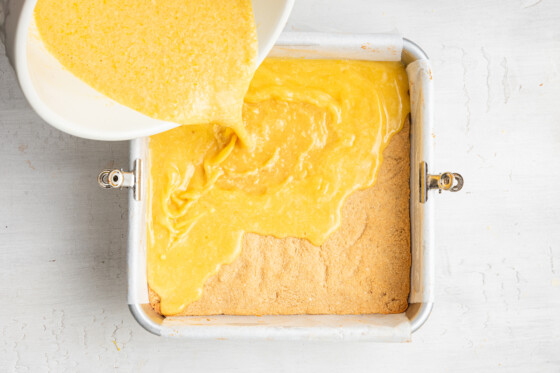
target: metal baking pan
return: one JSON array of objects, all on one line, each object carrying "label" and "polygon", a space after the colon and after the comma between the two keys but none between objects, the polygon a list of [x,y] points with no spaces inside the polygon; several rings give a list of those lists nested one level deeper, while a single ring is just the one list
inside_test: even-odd
[{"label": "metal baking pan", "polygon": [[373,34],[363,35],[340,35],[309,33],[284,33],[279,39],[270,56],[401,61],[406,65],[409,79],[411,103],[411,166],[410,183],[411,249],[412,253],[411,284],[408,309],[405,313],[388,315],[296,315],[274,316],[230,316],[226,315],[199,317],[190,316],[164,317],[156,313],[149,304],[146,271],[146,196],[148,152],[148,138],[140,138],[131,141],[130,155],[132,171],[104,170],[99,176],[99,183],[106,188],[130,187],[128,242],[128,301],[131,312],[141,326],[157,335],[196,339],[203,338],[235,339],[240,338],[355,340],[403,342],[411,340],[411,333],[419,329],[428,318],[433,306],[434,260],[433,198],[428,198],[429,189],[459,191],[464,181],[459,174],[446,172],[438,175],[428,175],[428,168],[433,162],[433,83],[430,63],[426,54],[413,42],[394,35]]}]

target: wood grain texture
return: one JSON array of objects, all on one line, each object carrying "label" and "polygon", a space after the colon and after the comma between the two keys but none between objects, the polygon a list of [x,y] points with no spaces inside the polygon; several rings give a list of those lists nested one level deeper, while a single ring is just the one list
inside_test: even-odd
[{"label": "wood grain texture", "polygon": [[287,29],[300,31],[311,30],[351,32],[398,32],[420,44],[432,58],[437,104],[435,131],[437,163],[431,169],[462,172],[467,184],[461,193],[433,196],[437,201],[436,305],[431,316],[409,344],[369,344],[202,341],[196,343],[156,338],[141,329],[130,316],[126,304],[126,193],[100,191],[94,179],[101,168],[128,164],[127,143],[105,143],[76,139],[48,126],[28,107],[5,56],[0,52],[0,275],[0,371],[14,372],[71,371],[155,371],[165,367],[172,371],[294,371],[309,372],[414,370],[419,371],[530,371],[560,371],[560,199],[556,190],[560,180],[560,104],[560,2],[549,0],[436,1],[297,0]]}]

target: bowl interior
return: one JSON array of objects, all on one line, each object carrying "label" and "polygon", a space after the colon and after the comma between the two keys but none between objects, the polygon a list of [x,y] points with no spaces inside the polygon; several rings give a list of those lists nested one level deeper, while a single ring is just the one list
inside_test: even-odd
[{"label": "bowl interior", "polygon": [[[25,44],[17,67],[19,79],[25,94],[34,109],[45,121],[63,131],[81,137],[100,140],[126,140],[150,135],[162,132],[177,126],[176,123],[153,119],[118,103],[95,90],[62,67],[58,60],[47,51],[41,40],[32,15],[35,1],[31,1],[33,6],[26,7],[20,21],[27,25],[25,38],[21,38]],[[253,0],[253,4],[259,45],[258,63],[260,64],[272,47],[287,21],[294,0]]]}]

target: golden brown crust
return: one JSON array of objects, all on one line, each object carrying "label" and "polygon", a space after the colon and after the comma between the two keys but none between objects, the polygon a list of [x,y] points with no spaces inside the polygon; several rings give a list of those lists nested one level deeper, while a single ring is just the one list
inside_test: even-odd
[{"label": "golden brown crust", "polygon": [[[221,268],[217,274],[207,281],[200,299],[187,307],[181,315],[213,315],[218,314],[241,315],[290,314],[341,314],[398,313],[406,311],[410,284],[411,254],[410,249],[409,190],[410,151],[409,126],[408,119],[403,129],[395,135],[384,152],[384,158],[374,187],[353,193],[343,204],[341,227],[329,237],[321,247],[317,247],[302,239],[290,238],[281,239],[249,233],[244,235],[242,251],[234,262]],[[159,313],[159,296],[150,289],[149,296],[152,307]]]}]

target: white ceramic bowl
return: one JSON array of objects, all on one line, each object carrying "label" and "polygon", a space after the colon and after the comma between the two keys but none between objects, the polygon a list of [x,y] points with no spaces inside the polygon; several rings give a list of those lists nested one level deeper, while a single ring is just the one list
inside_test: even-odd
[{"label": "white ceramic bowl", "polygon": [[[66,70],[62,66],[46,49],[40,39],[34,23],[33,11],[37,0],[13,0],[8,2],[8,9],[3,11],[6,15],[5,29],[7,54],[16,72],[19,83],[27,99],[33,108],[46,122],[63,131],[79,137],[100,140],[127,140],[159,133],[178,126],[176,123],[154,119],[118,103],[98,92]],[[273,46],[284,26],[293,6],[294,0],[253,0],[253,7],[257,28],[258,44],[258,63],[260,64]]]}]

